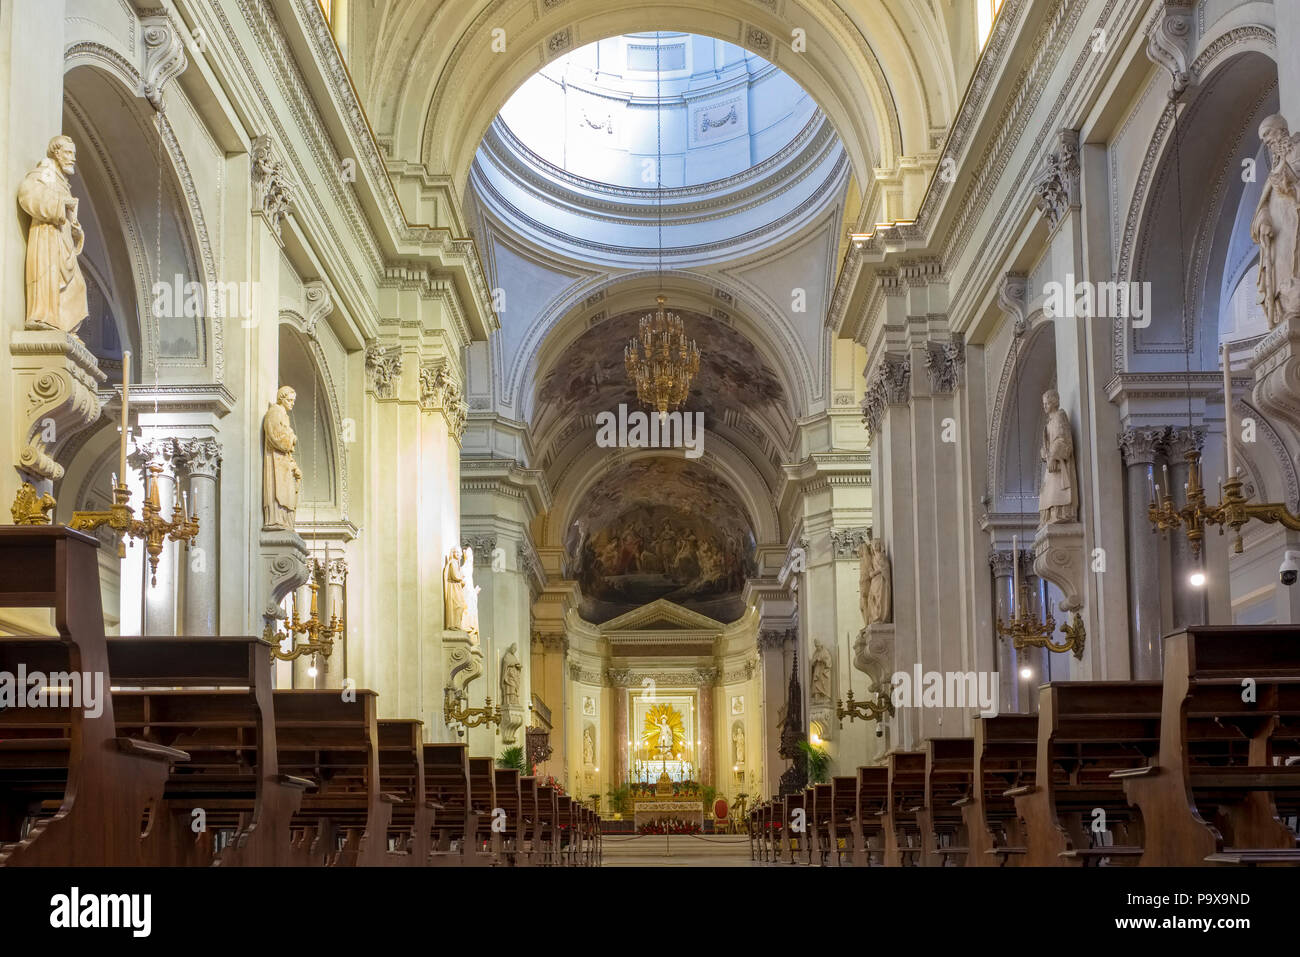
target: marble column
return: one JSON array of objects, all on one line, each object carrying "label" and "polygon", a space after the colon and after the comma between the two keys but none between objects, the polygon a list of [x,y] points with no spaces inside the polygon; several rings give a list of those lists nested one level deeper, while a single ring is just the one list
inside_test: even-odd
[{"label": "marble column", "polygon": [[698,748],[701,785],[716,785],[714,767],[714,741],[715,735],[714,722],[714,685],[718,673],[716,667],[697,670],[699,710],[699,736]]},{"label": "marble column", "polygon": [[[999,677],[999,713],[1020,712],[1020,692],[1016,662],[1016,653],[1010,640],[997,635],[995,628],[996,660]],[[1012,554],[1010,550],[995,550],[990,551],[988,559],[993,578],[995,619],[1005,622],[1012,617],[1012,596],[1014,585]]]},{"label": "marble column", "polygon": [[1148,513],[1156,454],[1163,438],[1163,430],[1155,428],[1131,428],[1124,431],[1119,440],[1126,473],[1126,523],[1129,585],[1130,645],[1132,677],[1136,680],[1160,679],[1162,672],[1162,625],[1160,563],[1160,537],[1152,531]]},{"label": "marble column", "polygon": [[613,687],[614,721],[614,731],[616,754],[616,762],[615,773],[610,782],[615,788],[629,781],[629,735],[628,688],[629,678],[627,672],[616,673],[611,671],[610,676]]},{"label": "marble column", "polygon": [[214,636],[218,634],[218,550],[217,479],[221,458],[221,445],[213,439],[179,440],[176,446],[176,458],[188,480],[188,506],[198,521],[199,531],[185,558],[187,563],[184,575],[182,634],[189,636]]},{"label": "marble column", "polygon": [[331,656],[324,662],[317,683],[318,687],[342,687],[344,679],[347,675],[347,647],[345,589],[348,570],[346,558],[331,558],[326,569],[327,595],[322,617],[330,623],[336,615],[345,626],[344,634],[336,639]]},{"label": "marble column", "polygon": [[[179,545],[169,541],[165,542],[155,571],[150,568],[144,543],[138,540],[128,544],[127,560],[140,562],[143,569],[143,614],[140,634],[152,636],[169,636],[177,634],[176,607],[176,556]],[[174,450],[174,440],[154,436],[140,440],[128,458],[128,464],[138,472],[141,485],[141,495],[147,498],[151,482],[155,485],[162,516],[170,520],[175,496],[175,478],[171,468]],[[144,498],[133,498],[133,503],[142,503]],[[150,471],[157,466],[158,472]]]},{"label": "marble column", "polygon": [[[1173,624],[1175,628],[1207,622],[1206,594],[1204,588],[1196,588],[1189,583],[1189,576],[1195,571],[1203,568],[1202,559],[1193,555],[1184,529],[1176,529],[1169,534],[1172,562]],[[1191,450],[1202,450],[1205,435],[1201,429],[1183,427],[1169,430],[1165,442],[1165,448],[1172,485],[1171,494],[1179,508],[1186,502],[1184,487],[1188,481],[1190,468],[1185,456]]]}]

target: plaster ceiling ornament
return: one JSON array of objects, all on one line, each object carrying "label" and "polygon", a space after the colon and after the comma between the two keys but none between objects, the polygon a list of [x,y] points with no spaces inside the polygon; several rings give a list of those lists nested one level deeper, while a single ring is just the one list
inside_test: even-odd
[{"label": "plaster ceiling ornament", "polygon": [[290,210],[293,199],[293,192],[286,164],[278,159],[270,134],[264,134],[254,139],[250,152],[250,165],[253,201],[253,211],[262,215],[278,237],[281,233],[282,221]]},{"label": "plaster ceiling ornament", "polygon": [[396,390],[396,386],[401,374],[403,360],[400,344],[383,345],[376,342],[367,347],[365,355],[365,366],[371,388],[379,398],[394,398]]},{"label": "plaster ceiling ornament", "polygon": [[1071,208],[1078,208],[1081,200],[1081,170],[1079,152],[1079,132],[1074,130],[1064,129],[1058,132],[1056,149],[1048,155],[1043,169],[1035,179],[1036,204],[1048,223],[1049,228],[1054,228]]},{"label": "plaster ceiling ornament", "polygon": [[140,22],[144,51],[144,65],[141,71],[141,93],[155,110],[160,113],[165,111],[164,89],[168,82],[183,73],[188,64],[185,51],[185,45],[180,32],[167,14],[153,16],[141,16]]},{"label": "plaster ceiling ornament", "polygon": [[25,176],[18,189],[18,204],[30,218],[26,254],[26,329],[50,329],[74,334],[88,314],[87,288],[78,260],[83,250],[85,236],[78,218],[79,200],[73,195],[68,178],[75,172],[76,148],[70,136],[59,135],[49,141],[45,157]]}]

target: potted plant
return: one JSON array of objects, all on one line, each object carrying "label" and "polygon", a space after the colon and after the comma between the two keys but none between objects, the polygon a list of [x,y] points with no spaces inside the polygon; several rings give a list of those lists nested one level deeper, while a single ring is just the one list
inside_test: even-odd
[{"label": "potted plant", "polygon": [[611,810],[614,814],[615,819],[621,819],[622,815],[631,811],[632,795],[630,784],[623,784],[615,786],[611,785],[605,795],[609,798]]},{"label": "potted plant", "polygon": [[521,776],[526,776],[528,772],[523,748],[519,746],[512,746],[503,750],[496,760],[496,767],[504,769],[517,769]]},{"label": "potted plant", "polygon": [[807,767],[808,781],[813,784],[826,783],[829,779],[830,754],[824,749],[815,746],[806,741],[799,741],[798,746],[805,756]]}]

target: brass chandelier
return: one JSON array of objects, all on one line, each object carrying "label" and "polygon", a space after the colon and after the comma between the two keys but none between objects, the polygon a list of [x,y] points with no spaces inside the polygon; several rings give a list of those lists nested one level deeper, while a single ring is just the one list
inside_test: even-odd
[{"label": "brass chandelier", "polygon": [[687,337],[681,316],[666,309],[666,298],[663,294],[662,105],[659,37],[656,33],[656,101],[657,147],[656,162],[658,222],[658,268],[660,293],[656,298],[657,310],[640,318],[638,335],[627,343],[624,353],[625,366],[628,377],[635,385],[639,401],[658,412],[661,419],[684,403],[700,366],[700,352],[695,342]]},{"label": "brass chandelier", "polygon": [[635,383],[638,399],[664,416],[671,410],[679,408],[688,396],[691,383],[699,371],[700,353],[695,341],[687,339],[681,317],[665,309],[666,297],[661,295],[656,297],[657,311],[641,317],[638,336],[629,341],[625,349],[625,364],[628,376]]}]

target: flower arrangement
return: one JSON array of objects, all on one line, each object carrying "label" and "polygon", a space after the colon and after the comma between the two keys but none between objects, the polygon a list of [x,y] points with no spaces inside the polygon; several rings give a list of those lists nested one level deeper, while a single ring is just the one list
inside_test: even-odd
[{"label": "flower arrangement", "polygon": [[642,835],[659,835],[666,834],[675,835],[696,834],[701,833],[701,826],[694,822],[671,819],[662,819],[643,823],[638,828],[638,833]]}]

